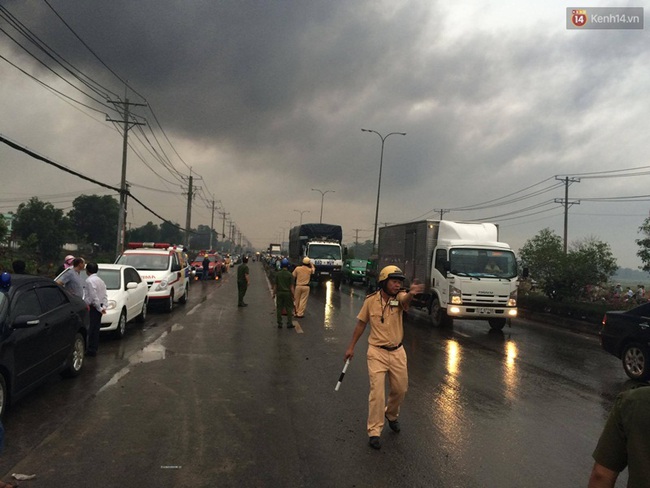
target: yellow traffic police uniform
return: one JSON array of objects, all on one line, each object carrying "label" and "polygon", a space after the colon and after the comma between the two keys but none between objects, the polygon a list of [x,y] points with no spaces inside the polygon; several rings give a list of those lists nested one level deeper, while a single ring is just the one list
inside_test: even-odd
[{"label": "yellow traffic police uniform", "polygon": [[296,281],[296,284],[294,300],[294,307],[297,317],[303,317],[304,315],[310,291],[309,285],[314,269],[309,266],[301,265],[303,266],[297,266],[292,273]]},{"label": "yellow traffic police uniform", "polygon": [[[370,386],[367,431],[369,437],[380,436],[383,428],[385,417],[392,421],[397,420],[402,402],[408,389],[407,357],[402,343],[403,337],[402,313],[409,308],[406,302],[407,293],[402,291],[398,293],[397,297],[392,297],[387,301],[382,298],[381,291],[376,292],[367,296],[356,319],[370,325],[367,359]],[[385,399],[385,380],[387,374],[390,387],[387,403]]]}]

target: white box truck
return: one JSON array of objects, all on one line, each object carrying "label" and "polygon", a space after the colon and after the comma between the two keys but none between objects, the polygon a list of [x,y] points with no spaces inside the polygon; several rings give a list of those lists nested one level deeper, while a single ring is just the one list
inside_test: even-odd
[{"label": "white box truck", "polygon": [[425,220],[383,227],[379,229],[378,271],[389,264],[395,264],[403,270],[408,283],[416,279],[425,284],[425,292],[414,299],[411,306],[427,310],[435,326],[452,325],[454,318],[478,320],[487,320],[491,328],[501,330],[508,319],[517,316],[518,273],[516,257],[509,245],[498,240],[498,227],[491,223],[456,222],[441,220]]}]

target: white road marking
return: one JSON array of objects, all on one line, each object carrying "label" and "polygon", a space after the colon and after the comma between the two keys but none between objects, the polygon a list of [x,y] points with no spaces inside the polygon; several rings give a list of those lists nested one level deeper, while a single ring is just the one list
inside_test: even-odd
[{"label": "white road marking", "polygon": [[194,314],[195,311],[200,307],[201,307],[202,303],[200,303],[196,305],[185,315],[189,315],[187,316]]}]

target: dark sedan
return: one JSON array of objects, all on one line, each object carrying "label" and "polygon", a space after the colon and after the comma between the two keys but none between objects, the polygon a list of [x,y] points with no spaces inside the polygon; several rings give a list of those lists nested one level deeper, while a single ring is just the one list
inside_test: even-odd
[{"label": "dark sedan", "polygon": [[606,313],[602,320],[601,343],[604,350],[622,360],[623,367],[627,375],[632,379],[645,380],[650,377],[650,302],[626,311],[611,311]]},{"label": "dark sedan", "polygon": [[12,275],[10,279],[10,286],[0,287],[0,417],[9,403],[36,387],[53,374],[61,373],[67,376],[77,376],[82,370],[88,326],[88,308],[82,300],[67,293],[51,279],[28,275]]}]

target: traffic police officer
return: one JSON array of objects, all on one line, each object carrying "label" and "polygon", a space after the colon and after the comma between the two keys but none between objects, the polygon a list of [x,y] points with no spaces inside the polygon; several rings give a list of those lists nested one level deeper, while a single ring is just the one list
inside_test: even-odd
[{"label": "traffic police officer", "polygon": [[[403,333],[402,315],[409,307],[410,303],[415,295],[422,293],[424,286],[414,281],[408,292],[401,290],[405,277],[400,268],[391,264],[383,268],[378,275],[379,290],[367,296],[359,313],[351,341],[345,354],[345,360],[350,359],[354,356],[354,347],[364,332],[367,324],[370,323],[369,344],[367,355],[367,361],[370,386],[367,428],[370,446],[375,449],[381,449],[380,437],[384,424],[384,419],[388,419],[389,427],[395,432],[401,431],[398,419],[401,404],[405,396],[408,386],[407,357],[402,345]],[[390,389],[387,403],[385,399],[385,380],[388,374]]]}]

